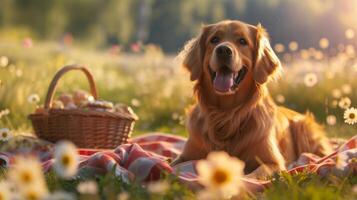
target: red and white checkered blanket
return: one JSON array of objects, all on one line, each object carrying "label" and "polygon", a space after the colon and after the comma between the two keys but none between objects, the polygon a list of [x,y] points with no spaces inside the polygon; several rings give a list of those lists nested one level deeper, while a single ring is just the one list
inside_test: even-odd
[{"label": "red and white checkered blanket", "polygon": [[[196,161],[190,161],[182,163],[174,167],[170,166],[168,160],[174,159],[183,149],[186,139],[184,138],[168,134],[156,133],[152,133],[131,139],[130,143],[118,146],[115,150],[110,150],[79,149],[80,158],[79,173],[82,171],[90,172],[94,174],[104,174],[114,169],[116,175],[129,182],[134,180],[145,182],[158,180],[163,171],[170,173],[178,173],[179,180],[191,187],[197,186],[197,173],[195,167]],[[343,144],[337,147],[335,152],[323,158],[308,153],[301,155],[297,161],[289,167],[288,173],[295,173],[303,171],[308,171],[323,176],[336,170],[342,172],[346,171],[356,173],[357,171],[357,135]],[[49,170],[53,163],[51,147],[45,148],[41,147],[31,151],[31,154],[38,156],[42,163],[45,171]],[[242,179],[249,191],[260,191],[270,184],[270,181],[265,181],[247,178]],[[16,154],[21,152],[18,148],[14,151],[10,152],[0,152],[0,165],[7,167],[11,167]],[[340,157],[345,159],[341,161]]]}]

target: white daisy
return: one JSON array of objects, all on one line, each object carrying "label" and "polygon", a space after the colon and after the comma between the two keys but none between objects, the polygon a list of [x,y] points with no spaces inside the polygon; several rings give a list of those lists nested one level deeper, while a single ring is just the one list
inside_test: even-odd
[{"label": "white daisy", "polygon": [[357,123],[357,109],[353,107],[346,109],[344,113],[344,115],[345,123],[353,125],[353,124]]},{"label": "white daisy", "polygon": [[79,160],[78,152],[76,146],[72,143],[68,141],[60,141],[55,145],[54,152],[54,157],[55,161],[53,165],[53,167],[57,175],[64,178],[69,178],[73,176],[77,173],[78,164]]},{"label": "white daisy", "polygon": [[13,137],[13,135],[11,131],[7,128],[0,128],[0,141],[7,141]]},{"label": "white daisy", "polygon": [[15,188],[19,190],[21,195],[26,197],[30,196],[36,199],[35,197],[44,197],[48,192],[47,185],[46,185],[44,176],[42,171],[42,167],[40,163],[36,158],[30,157],[15,157],[15,163],[10,169],[7,175],[9,180],[14,184]]},{"label": "white daisy", "polygon": [[351,105],[351,101],[348,97],[344,97],[343,99],[342,97],[338,104],[340,108],[345,109],[349,108]]},{"label": "white daisy", "polygon": [[199,194],[209,193],[211,197],[216,198],[228,198],[237,195],[240,191],[241,186],[242,188],[242,183],[240,179],[243,175],[244,163],[236,158],[230,156],[225,152],[212,152],[208,155],[207,160],[201,160],[197,162],[198,180],[206,188]]},{"label": "white daisy", "polygon": [[28,100],[29,103],[33,104],[37,104],[40,100],[40,99],[39,95],[35,94],[30,94],[32,95],[29,95],[27,100]]},{"label": "white daisy", "polygon": [[304,78],[304,82],[307,87],[312,87],[317,84],[318,80],[316,74],[314,73],[307,73]]}]

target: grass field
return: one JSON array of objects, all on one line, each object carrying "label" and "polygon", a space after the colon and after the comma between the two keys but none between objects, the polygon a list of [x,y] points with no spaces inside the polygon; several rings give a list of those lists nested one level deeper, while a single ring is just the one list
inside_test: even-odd
[{"label": "grass field", "polygon": [[[8,109],[10,113],[0,117],[0,128],[7,127],[19,134],[32,132],[31,125],[26,116],[35,110],[36,105],[29,103],[27,99],[32,94],[38,94],[40,98],[39,105],[43,103],[49,83],[58,69],[65,65],[76,63],[88,65],[94,76],[101,98],[116,103],[124,103],[132,106],[140,119],[136,124],[134,131],[134,136],[152,131],[162,131],[187,136],[184,126],[185,118],[185,108],[194,102],[192,94],[192,85],[189,81],[188,74],[182,70],[174,55],[165,55],[157,46],[151,45],[143,46],[140,52],[122,53],[112,53],[109,49],[93,50],[66,47],[57,43],[45,43],[35,42],[32,48],[26,48],[19,42],[0,41],[0,111]],[[336,137],[349,138],[357,133],[356,125],[351,125],[344,123],[343,115],[345,107],[356,107],[357,97],[357,62],[354,49],[350,46],[346,45],[327,49],[312,48],[301,51],[283,52],[279,54],[284,63],[285,71],[280,81],[268,85],[273,97],[279,105],[283,105],[301,112],[311,111],[325,128],[330,137]],[[356,177],[350,176],[349,178],[327,177],[322,179],[311,175],[302,174],[295,176],[281,175],[275,179],[273,186],[262,194],[246,197],[254,199],[352,199],[356,197],[356,192],[352,188],[357,182]],[[102,197],[108,194],[105,188],[113,188],[113,194],[117,194],[125,190],[129,192],[132,198],[141,199],[150,193],[140,185],[126,185],[118,180],[113,180],[110,176],[97,179]],[[83,89],[87,90],[88,86],[84,76],[71,72],[62,79],[58,87],[58,93]],[[174,196],[185,199],[194,199],[193,194],[176,182],[173,177],[167,177],[173,187],[164,196],[168,199],[174,199]],[[49,174],[47,180],[50,188],[63,188],[71,192],[77,183],[62,182]],[[162,199],[162,195],[151,195],[152,199]]]}]

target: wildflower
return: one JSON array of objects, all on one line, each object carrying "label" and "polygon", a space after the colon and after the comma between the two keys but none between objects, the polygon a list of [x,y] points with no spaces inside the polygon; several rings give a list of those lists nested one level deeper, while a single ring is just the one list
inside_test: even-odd
[{"label": "wildflower", "polygon": [[197,162],[198,180],[201,184],[205,186],[205,190],[200,194],[208,193],[215,198],[226,198],[231,197],[238,194],[242,185],[240,179],[243,175],[244,163],[237,159],[238,158],[230,157],[226,152],[212,152],[208,155],[207,160],[202,160]]},{"label": "wildflower", "polygon": [[357,109],[353,107],[346,109],[344,113],[344,115],[345,123],[353,125],[353,124],[357,123]]},{"label": "wildflower", "polygon": [[275,99],[276,99],[276,101],[280,103],[284,103],[285,101],[285,97],[283,95],[279,94],[278,94]]},{"label": "wildflower", "polygon": [[306,74],[304,78],[304,82],[307,87],[313,87],[318,82],[317,77],[315,73],[309,73],[307,74]]},{"label": "wildflower", "polygon": [[42,187],[38,187],[34,185],[24,188],[21,188],[20,193],[20,197],[21,195],[22,199],[31,200],[42,200],[48,196],[48,192],[47,188]]},{"label": "wildflower", "polygon": [[32,94],[27,98],[29,99],[27,99],[29,103],[33,104],[37,104],[40,100],[40,97],[36,94]]},{"label": "wildflower", "polygon": [[78,162],[79,158],[78,154],[77,149],[73,143],[66,141],[63,141],[59,142],[55,145],[54,154],[55,161],[53,166],[56,173],[58,175],[64,178],[69,178],[73,176],[77,173]]},{"label": "wildflower", "polygon": [[0,141],[7,141],[12,138],[13,135],[11,131],[7,128],[0,128]]},{"label": "wildflower", "polygon": [[343,85],[342,85],[341,89],[343,93],[348,94],[350,94],[352,91],[351,85],[349,84],[345,84]]},{"label": "wildflower", "polygon": [[9,183],[5,181],[1,181],[0,184],[0,200],[7,200],[11,199],[11,191],[9,185]]},{"label": "wildflower", "polygon": [[147,188],[150,193],[162,194],[166,192],[169,188],[169,185],[167,181],[155,181],[157,182],[152,182],[148,184]]},{"label": "wildflower", "polygon": [[335,125],[337,120],[335,115],[328,115],[326,118],[326,120],[327,124],[331,126]]},{"label": "wildflower", "polygon": [[96,182],[91,180],[92,181],[85,181],[78,184],[77,189],[79,193],[84,194],[89,194],[93,195],[98,193],[98,187]]},{"label": "wildflower", "polygon": [[326,38],[321,38],[319,42],[319,44],[320,48],[325,49],[329,47],[329,40]]},{"label": "wildflower", "polygon": [[121,192],[119,195],[118,193],[117,200],[127,200],[131,197],[130,196],[127,192]]},{"label": "wildflower", "polygon": [[4,67],[8,66],[9,62],[9,61],[8,57],[4,56],[1,56],[0,59],[0,67]]},{"label": "wildflower", "polygon": [[339,104],[338,104],[340,108],[345,109],[349,108],[351,105],[351,100],[347,97],[342,98],[339,102]]},{"label": "wildflower", "polygon": [[274,50],[278,53],[283,53],[285,50],[285,48],[283,44],[279,43],[278,43],[274,46]]},{"label": "wildflower", "polygon": [[7,175],[9,179],[19,191],[20,195],[24,197],[23,199],[40,199],[47,195],[48,191],[45,181],[44,175],[43,174],[41,165],[37,159],[33,158],[17,157],[15,159],[15,163],[9,171]]},{"label": "wildflower", "polygon": [[355,35],[354,31],[351,29],[347,29],[345,32],[345,37],[348,39],[353,39]]},{"label": "wildflower", "polygon": [[332,92],[332,96],[335,98],[340,98],[342,95],[341,91],[338,89],[333,89]]},{"label": "wildflower", "polygon": [[298,43],[295,41],[291,41],[289,44],[289,49],[292,51],[296,51],[298,48]]}]

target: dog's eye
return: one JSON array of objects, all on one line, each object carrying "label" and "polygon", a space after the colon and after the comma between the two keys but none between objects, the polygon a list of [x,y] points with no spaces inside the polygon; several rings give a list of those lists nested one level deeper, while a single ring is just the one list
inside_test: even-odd
[{"label": "dog's eye", "polygon": [[213,44],[217,44],[220,40],[216,35],[215,37],[211,38],[210,42]]},{"label": "dog's eye", "polygon": [[247,42],[244,38],[240,38],[239,41],[240,44],[243,45],[247,45]]}]

